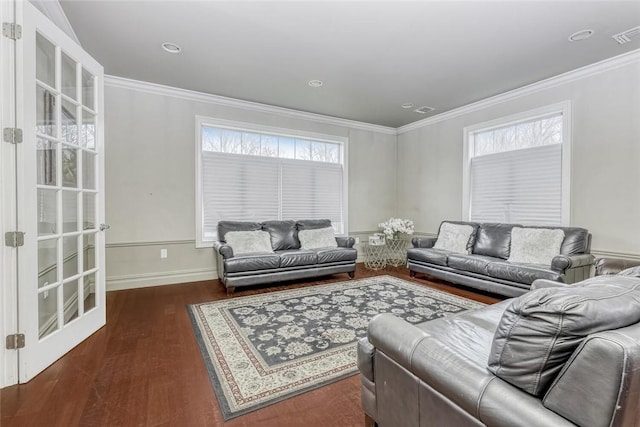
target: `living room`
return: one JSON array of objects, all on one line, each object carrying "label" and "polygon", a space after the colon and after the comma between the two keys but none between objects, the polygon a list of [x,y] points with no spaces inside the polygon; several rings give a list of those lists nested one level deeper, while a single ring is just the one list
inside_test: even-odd
[{"label": "living room", "polygon": [[[563,34],[558,40],[541,42],[527,36],[519,56],[506,58],[500,48],[473,43],[474,35],[456,33],[457,46],[466,46],[464,52],[448,52],[433,63],[433,68],[443,67],[429,81],[421,76],[425,64],[397,64],[398,69],[410,68],[415,91],[393,94],[393,113],[383,115],[356,81],[376,72],[370,65],[385,58],[393,47],[405,53],[397,35],[410,29],[385,25],[414,7],[456,9],[461,22],[472,23],[482,2],[451,5],[429,2],[398,6],[383,2],[350,4],[349,11],[370,7],[381,29],[371,35],[382,44],[375,59],[341,54],[361,70],[351,79],[352,91],[340,94],[336,88],[342,68],[326,66],[289,78],[301,86],[292,90],[300,102],[295,109],[287,98],[260,99],[274,81],[266,66],[256,69],[256,75],[244,75],[242,69],[204,71],[192,65],[195,48],[178,39],[181,32],[169,32],[171,3],[137,2],[126,13],[114,2],[63,2],[59,9],[67,18],[81,45],[104,66],[104,177],[105,261],[107,328],[75,349],[97,358],[103,350],[110,357],[80,362],[80,354],[64,356],[49,369],[23,386],[26,398],[2,389],[2,424],[13,425],[32,424],[57,405],[68,405],[54,416],[52,425],[361,425],[360,384],[356,376],[224,422],[183,306],[226,297],[212,247],[199,223],[203,203],[198,170],[199,116],[205,124],[274,131],[344,144],[343,232],[359,241],[356,279],[379,275],[363,268],[364,244],[390,216],[413,220],[416,236],[436,238],[442,220],[463,220],[468,201],[465,141],[477,128],[562,111],[566,147],[563,225],[586,228],[592,236],[592,255],[640,261],[640,190],[640,142],[640,37],[620,46],[611,36],[640,25],[638,2],[574,2],[561,12],[585,17],[583,23],[564,15],[545,24],[543,7],[523,1],[522,19],[497,34],[523,40],[533,27],[540,33]],[[287,4],[212,2],[218,21],[231,20],[244,10],[259,30],[277,16],[305,12],[296,30],[302,32],[316,3],[295,2]],[[157,26],[168,30],[151,46],[123,51],[127,34],[111,36],[119,40],[112,45],[99,42],[118,25],[117,17],[134,17],[153,7]],[[489,305],[501,297],[420,277],[416,281]],[[154,358],[154,352],[183,357],[181,351],[164,346],[181,346],[194,350],[192,358],[174,362],[186,383],[176,387],[181,397],[174,399],[175,374],[165,358]],[[236,87],[238,95],[189,86],[197,74],[199,83],[218,72],[229,87]],[[86,368],[104,371],[118,368],[101,387],[81,383]],[[313,40],[350,37],[345,21],[336,18],[333,29]],[[279,284],[235,291],[232,298],[287,289]],[[51,394],[57,383],[84,390],[70,400]],[[295,282],[293,288],[348,280],[346,275]],[[503,72],[491,88],[470,80],[474,74],[485,77]],[[160,51],[162,42],[174,42],[184,50],[179,55]],[[408,270],[401,265],[381,272],[410,280]],[[572,42],[566,38],[583,29],[595,30],[589,38]],[[272,48],[278,63],[303,61]],[[511,17],[521,16],[505,4],[486,2]],[[459,83],[442,94],[438,88],[445,76]],[[313,45],[321,59],[328,61],[333,50]],[[92,393],[112,394],[107,403],[91,400]],[[127,361],[126,346],[146,348]],[[134,69],[122,68],[137,55],[144,57]],[[256,84],[265,87],[253,97],[244,94]],[[341,6],[337,1],[320,16],[325,17]],[[157,80],[140,77],[158,68]],[[423,105],[436,108],[426,114],[414,111]],[[349,109],[349,98],[359,95],[358,105]],[[323,81],[319,88],[306,84],[316,78]],[[84,20],[83,16],[94,13],[104,19]],[[5,319],[1,325],[8,335],[11,321]],[[567,68],[573,54],[580,65]],[[121,53],[127,60],[109,63]],[[2,361],[4,370],[12,358],[6,355]],[[160,345],[150,337],[166,336]],[[249,49],[247,39],[237,49]],[[148,58],[145,49],[159,51]],[[167,383],[152,378],[167,375]],[[148,315],[160,323],[149,325]],[[114,332],[126,334],[118,342]],[[358,107],[373,104],[366,112]],[[114,384],[128,383],[119,390]],[[233,86],[230,77],[239,75]]]}]

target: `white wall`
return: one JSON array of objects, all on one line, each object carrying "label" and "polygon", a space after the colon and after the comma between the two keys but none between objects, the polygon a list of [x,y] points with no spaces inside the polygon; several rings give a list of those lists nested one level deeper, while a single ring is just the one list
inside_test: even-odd
[{"label": "white wall", "polygon": [[[106,216],[106,221],[111,227],[107,234],[107,288],[112,289],[200,280],[215,277],[215,264],[212,249],[195,249],[195,116],[199,115],[338,136],[348,137],[349,235],[364,236],[377,229],[378,223],[395,214],[396,162],[396,136],[394,130],[343,121],[317,120],[286,115],[259,109],[241,108],[207,101],[206,97],[181,96],[179,91],[166,90],[145,84],[124,84],[118,79],[110,79],[105,88]],[[160,259],[160,248],[168,248],[168,259]],[[220,177],[220,185],[224,185],[224,177]]]},{"label": "white wall", "polygon": [[594,67],[597,73],[583,72],[575,73],[575,78],[556,79],[563,83],[542,85],[542,90],[522,90],[522,96],[504,96],[505,102],[488,102],[486,107],[461,109],[460,114],[449,114],[449,119],[426,122],[424,126],[399,133],[398,139],[398,216],[414,219],[418,231],[429,234],[435,234],[441,221],[447,219],[462,219],[462,177],[463,131],[464,127],[567,100],[571,101],[572,107],[571,225],[586,227],[593,234],[592,249],[596,254],[640,258],[640,61],[636,53],[634,61],[615,62],[616,68]]}]

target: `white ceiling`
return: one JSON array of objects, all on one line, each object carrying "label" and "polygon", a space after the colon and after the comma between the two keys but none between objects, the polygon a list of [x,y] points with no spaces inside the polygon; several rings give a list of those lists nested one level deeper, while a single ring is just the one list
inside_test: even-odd
[{"label": "white ceiling", "polygon": [[[397,127],[639,48],[640,37],[620,46],[611,36],[640,24],[640,1],[382,1],[287,1],[138,1],[60,0],[61,5],[83,47],[103,65],[107,74],[299,110],[392,127]],[[567,39],[570,34],[585,28],[596,30],[588,40],[570,43]],[[434,112],[424,115],[399,107],[406,102],[434,107]],[[161,43],[169,41],[182,46],[182,54],[168,54],[160,48]],[[320,78],[325,84],[320,88],[309,87],[307,81]]]}]

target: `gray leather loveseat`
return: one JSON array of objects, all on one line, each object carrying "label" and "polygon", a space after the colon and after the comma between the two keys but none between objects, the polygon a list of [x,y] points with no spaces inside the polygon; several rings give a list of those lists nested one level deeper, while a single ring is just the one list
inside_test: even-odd
[{"label": "gray leather loveseat", "polygon": [[[356,266],[357,251],[353,247],[355,240],[351,237],[336,236],[335,241],[329,242],[331,246],[308,249],[303,249],[298,235],[303,230],[319,230],[332,228],[329,219],[314,220],[249,222],[227,221],[220,221],[217,228],[219,240],[214,245],[217,261],[217,268],[219,279],[226,286],[228,295],[237,287],[314,277],[338,273],[348,273],[350,278],[354,277]],[[228,232],[255,232],[257,231],[267,232],[270,246],[261,251],[241,254],[234,253],[234,248],[225,240]]]},{"label": "gray leather loveseat", "polygon": [[640,426],[640,278],[619,275],[597,277],[572,285],[543,280],[536,281],[528,294],[493,305],[452,316],[412,325],[390,314],[381,314],[373,318],[368,327],[368,338],[358,342],[358,361],[362,384],[362,403],[368,425],[375,423],[380,427],[479,426],[508,427],[525,426],[529,427],[596,426]]},{"label": "gray leather loveseat", "polygon": [[[407,263],[411,276],[421,273],[453,283],[507,296],[518,296],[528,291],[535,279],[545,279],[568,283],[573,283],[589,277],[594,258],[590,253],[591,235],[586,229],[577,227],[532,227],[515,224],[481,223],[454,221],[445,221],[440,225],[439,236],[435,238],[425,237],[413,237],[412,242],[414,247],[407,250]],[[511,261],[510,257],[512,253],[512,232],[515,227],[520,230],[550,230],[565,233],[558,252],[547,265]],[[436,248],[444,226],[449,224],[467,226],[473,230],[465,248],[458,253]]]}]

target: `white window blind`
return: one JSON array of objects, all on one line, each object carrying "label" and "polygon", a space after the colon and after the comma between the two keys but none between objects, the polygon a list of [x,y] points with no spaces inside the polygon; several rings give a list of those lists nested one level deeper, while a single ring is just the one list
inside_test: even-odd
[{"label": "white window blind", "polygon": [[247,221],[260,221],[268,219],[277,219],[279,215],[279,194],[280,170],[278,159],[228,154],[205,151],[202,154],[202,189],[204,234],[205,240],[216,240],[217,224],[219,220]]},{"label": "white window blind", "polygon": [[217,223],[222,220],[243,221],[261,221],[279,219],[330,219],[337,233],[345,233],[343,149],[343,143],[250,132],[241,129],[219,128],[201,123],[198,143],[199,181],[200,225],[198,229],[200,245],[217,240]]},{"label": "white window blind", "polygon": [[331,220],[337,233],[343,233],[342,216],[342,165],[338,164],[283,160],[282,165],[282,219],[327,218]]},{"label": "white window blind", "polygon": [[471,211],[470,220],[476,222],[498,222],[547,225],[558,225],[562,223],[562,177],[561,144],[518,150],[471,158]]},{"label": "white window blind", "polygon": [[563,180],[567,176],[562,169],[568,163],[563,161],[564,149],[564,124],[562,111],[553,113],[539,114],[532,118],[522,117],[518,120],[504,119],[510,124],[500,126],[499,124],[482,130],[469,132],[469,184],[469,220],[476,222],[495,222],[549,225],[561,225],[567,216],[563,211],[568,204],[564,199],[568,194],[563,194],[569,186]]}]

